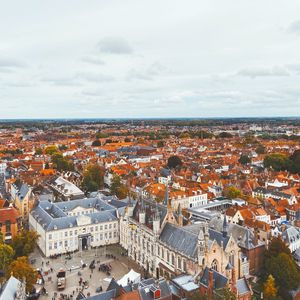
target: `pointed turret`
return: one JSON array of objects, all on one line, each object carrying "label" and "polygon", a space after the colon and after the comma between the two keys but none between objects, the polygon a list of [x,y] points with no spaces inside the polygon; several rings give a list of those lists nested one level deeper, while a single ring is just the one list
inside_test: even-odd
[{"label": "pointed turret", "polygon": [[226,215],[224,215],[223,226],[222,231],[223,237],[226,237],[228,233],[228,225]]},{"label": "pointed turret", "polygon": [[145,199],[141,198],[141,205],[139,213],[139,222],[143,224],[145,224],[146,220],[146,216],[145,209],[144,200]]},{"label": "pointed turret", "polygon": [[157,204],[156,204],[154,217],[153,220],[153,230],[156,235],[159,232],[160,228],[160,215]]},{"label": "pointed turret", "polygon": [[169,205],[169,195],[168,184],[166,184],[165,194],[164,197],[163,203],[167,208]]},{"label": "pointed turret", "polygon": [[183,226],[183,220],[184,218],[182,212],[181,206],[179,203],[177,211],[178,217],[178,224],[179,226]]}]

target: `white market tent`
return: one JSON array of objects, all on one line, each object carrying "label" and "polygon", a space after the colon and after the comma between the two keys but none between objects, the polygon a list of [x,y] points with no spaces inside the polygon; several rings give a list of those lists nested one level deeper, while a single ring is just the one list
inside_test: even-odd
[{"label": "white market tent", "polygon": [[118,284],[124,287],[128,285],[128,283],[132,281],[134,283],[139,283],[141,279],[141,274],[136,272],[135,271],[131,269],[130,271],[119,280],[118,279]]}]

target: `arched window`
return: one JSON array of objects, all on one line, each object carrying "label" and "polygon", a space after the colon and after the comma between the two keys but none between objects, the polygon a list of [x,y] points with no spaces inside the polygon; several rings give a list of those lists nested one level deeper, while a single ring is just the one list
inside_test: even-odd
[{"label": "arched window", "polygon": [[218,263],[216,259],[214,259],[212,263],[211,268],[216,271],[218,271]]},{"label": "arched window", "polygon": [[172,264],[174,267],[175,263],[175,256],[176,255],[172,254]]},{"label": "arched window", "polygon": [[178,260],[177,265],[178,263],[177,268],[180,269],[181,269],[181,259],[182,258],[178,257]]}]

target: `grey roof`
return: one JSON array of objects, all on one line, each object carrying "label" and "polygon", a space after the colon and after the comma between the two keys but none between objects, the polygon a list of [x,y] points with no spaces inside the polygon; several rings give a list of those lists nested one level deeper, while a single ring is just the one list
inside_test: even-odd
[{"label": "grey roof", "polygon": [[250,291],[250,289],[245,278],[240,278],[242,279],[238,279],[236,283],[236,287],[238,291],[238,294],[241,295],[246,294],[244,293],[249,293]]},{"label": "grey roof", "polygon": [[[220,289],[224,288],[227,284],[228,283],[228,279],[226,277],[214,270],[210,270],[213,272],[213,289]],[[207,267],[206,267],[200,279],[200,283],[206,287],[208,287],[209,273],[210,269]]]},{"label": "grey roof", "polygon": [[[247,249],[251,249],[255,247],[254,242],[254,235],[251,230],[245,227],[241,226],[237,224],[229,223],[228,226],[228,232],[227,230],[228,235],[231,235],[238,244],[239,246]],[[209,225],[210,228],[215,230],[218,231],[222,231],[223,223],[223,219],[219,217],[217,217],[210,220]],[[263,244],[259,241],[259,246]]]},{"label": "grey roof", "polygon": [[20,283],[20,281],[14,277],[12,275],[7,282],[6,282],[2,288],[2,290],[0,296],[0,300],[14,300],[15,298],[15,294],[17,290]]},{"label": "grey roof", "polygon": [[286,243],[290,244],[296,242],[300,240],[300,229],[296,228],[297,227],[290,226],[285,229],[282,234],[282,238]]},{"label": "grey roof", "polygon": [[[116,220],[120,211],[124,210],[124,205],[117,205],[121,208],[116,208],[116,207],[101,199],[97,198],[84,198],[86,199],[81,199],[64,202],[52,203],[47,201],[43,201],[38,204],[31,212],[31,216],[47,231],[51,231],[55,229],[61,229],[78,226],[77,222],[78,216],[74,216],[68,215],[68,212],[71,211],[77,207],[89,208],[93,208],[97,211],[85,215],[91,218],[91,223],[94,224]],[[111,203],[115,205],[115,202]]]},{"label": "grey roof", "polygon": [[178,227],[170,223],[167,223],[164,227],[159,237],[160,241],[166,244],[171,248],[175,250],[180,252],[189,257],[196,258],[197,254],[198,235],[190,231],[185,229],[185,227]]},{"label": "grey roof", "polygon": [[176,286],[189,292],[195,290],[199,288],[199,286],[194,282],[194,278],[192,275],[188,275],[184,274],[185,275],[182,275],[172,279],[172,281]]}]

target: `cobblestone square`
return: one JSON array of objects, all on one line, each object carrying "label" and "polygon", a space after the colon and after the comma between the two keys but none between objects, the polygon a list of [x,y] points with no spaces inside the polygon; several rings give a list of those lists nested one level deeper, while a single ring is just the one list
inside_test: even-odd
[{"label": "cobblestone square", "polygon": [[[132,269],[143,274],[142,270],[132,261],[126,256],[122,256],[122,248],[117,245],[110,245],[112,246],[103,247],[96,249],[92,249],[71,254],[71,259],[67,259],[65,254],[57,258],[45,258],[37,248],[30,258],[31,259],[35,259],[33,266],[36,268],[41,270],[44,277],[45,282],[44,286],[48,294],[39,297],[40,300],[49,299],[59,299],[60,294],[70,295],[70,299],[75,299],[82,287],[78,284],[81,277],[83,281],[88,281],[87,288],[83,288],[83,293],[86,295],[90,294],[91,296],[97,294],[96,289],[100,287],[105,291],[109,284],[111,278],[118,280]],[[59,291],[57,289],[57,280],[56,275],[60,268],[66,269],[66,289]],[[103,272],[99,271],[100,264],[110,264],[112,268],[110,276]],[[92,270],[88,267],[93,260],[95,260],[95,268]],[[115,259],[107,257],[108,254],[111,254],[117,258]],[[88,265],[84,268],[81,267],[82,263]],[[43,285],[36,285],[37,290]],[[45,263],[49,261],[49,265]],[[51,273],[51,267],[53,270]],[[80,271],[81,275],[78,274]]]}]

